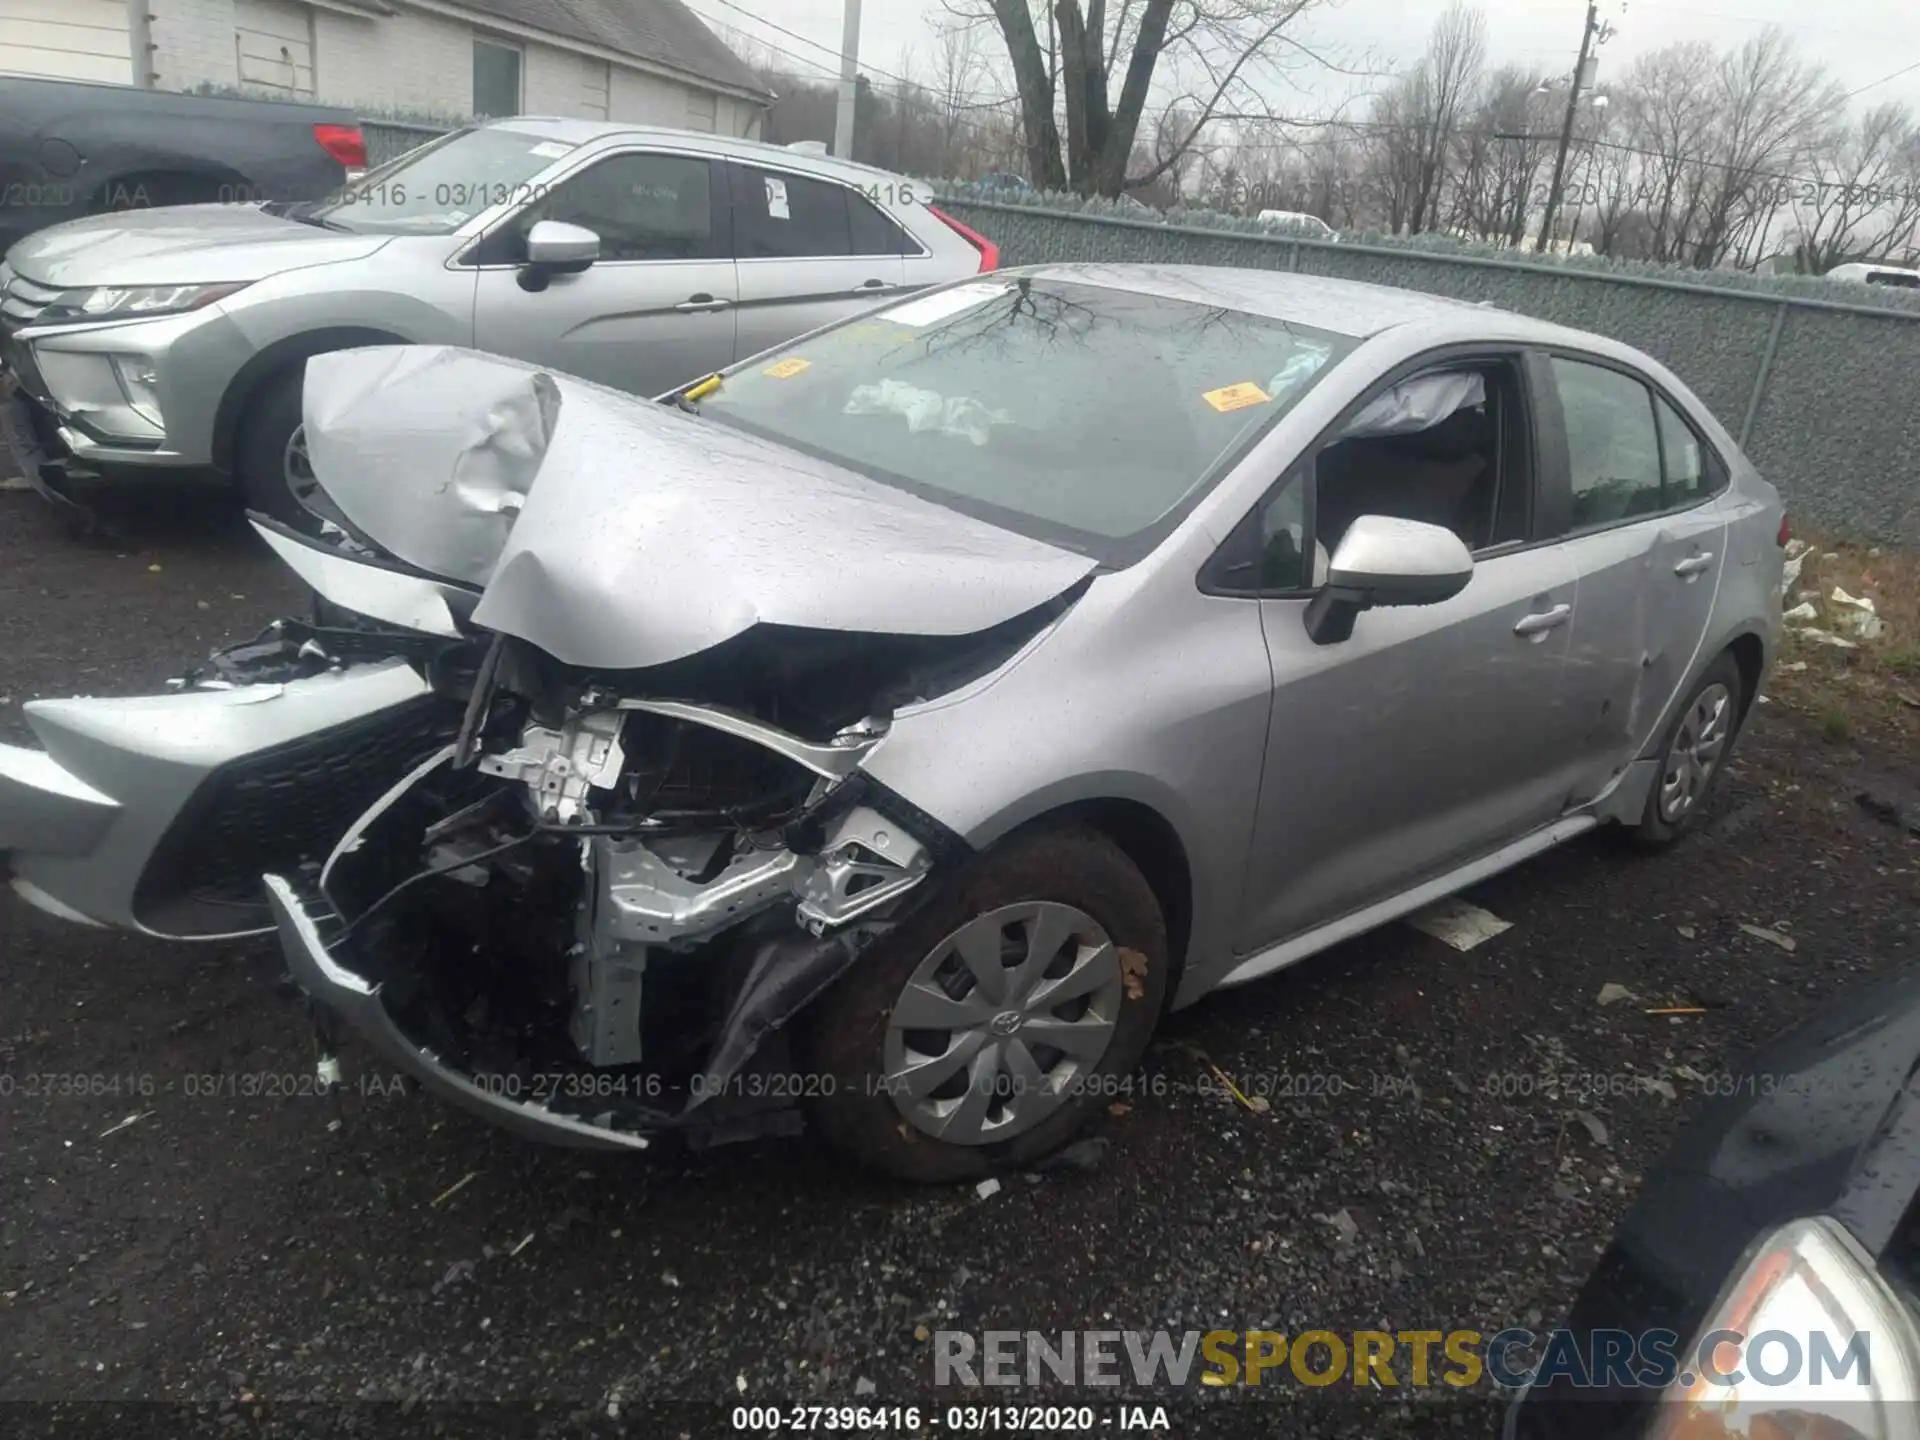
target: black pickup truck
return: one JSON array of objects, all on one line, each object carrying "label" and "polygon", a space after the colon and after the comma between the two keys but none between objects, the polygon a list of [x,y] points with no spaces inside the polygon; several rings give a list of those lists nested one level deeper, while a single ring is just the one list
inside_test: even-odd
[{"label": "black pickup truck", "polygon": [[201,96],[119,86],[0,76],[0,255],[25,235],[63,221],[111,211],[177,204],[322,200],[366,167],[364,141],[354,112],[321,105]]}]

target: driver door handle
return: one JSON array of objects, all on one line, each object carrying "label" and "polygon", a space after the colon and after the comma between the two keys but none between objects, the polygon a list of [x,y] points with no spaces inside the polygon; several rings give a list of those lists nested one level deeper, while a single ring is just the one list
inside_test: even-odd
[{"label": "driver door handle", "polygon": [[1571,618],[1572,605],[1562,603],[1546,611],[1526,615],[1514,625],[1513,630],[1516,635],[1531,636],[1542,634],[1562,626]]},{"label": "driver door handle", "polygon": [[855,288],[855,293],[871,292],[888,288],[887,281],[875,278],[867,280]]},{"label": "driver door handle", "polygon": [[1716,558],[1713,552],[1699,552],[1682,560],[1674,566],[1674,575],[1685,578],[1691,578],[1707,570]]},{"label": "driver door handle", "polygon": [[728,308],[732,302],[724,299],[718,299],[708,293],[701,292],[674,306],[674,310],[685,313],[717,311]]}]

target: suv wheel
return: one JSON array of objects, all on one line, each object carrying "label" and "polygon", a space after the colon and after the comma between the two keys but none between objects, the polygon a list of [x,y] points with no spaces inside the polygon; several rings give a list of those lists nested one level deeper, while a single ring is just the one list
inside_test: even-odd
[{"label": "suv wheel", "polygon": [[267,382],[255,396],[238,434],[235,450],[236,479],[246,507],[307,533],[317,531],[318,520],[303,502],[317,488],[305,446],[302,418],[304,362]]}]

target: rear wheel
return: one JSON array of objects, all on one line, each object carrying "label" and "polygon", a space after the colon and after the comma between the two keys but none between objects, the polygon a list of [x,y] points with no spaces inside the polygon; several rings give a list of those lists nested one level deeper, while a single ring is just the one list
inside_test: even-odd
[{"label": "rear wheel", "polygon": [[1660,770],[1639,823],[1629,831],[1634,841],[1654,849],[1672,843],[1693,826],[1732,749],[1742,711],[1744,683],[1733,655],[1723,653],[1699,679],[1669,729],[1661,753]]},{"label": "rear wheel", "polygon": [[1151,888],[1126,856],[1100,833],[1075,825],[1031,832],[976,858],[837,984],[805,1018],[798,1039],[811,1090],[810,1121],[831,1146],[864,1165],[900,1178],[931,1182],[964,1180],[1031,1163],[1068,1141],[1113,1095],[1144,1054],[1165,1001],[1169,976],[1165,924]]},{"label": "rear wheel", "polygon": [[235,475],[246,506],[309,534],[318,529],[318,520],[303,503],[317,488],[305,443],[302,413],[304,366],[304,361],[268,381],[255,395],[235,441]]}]

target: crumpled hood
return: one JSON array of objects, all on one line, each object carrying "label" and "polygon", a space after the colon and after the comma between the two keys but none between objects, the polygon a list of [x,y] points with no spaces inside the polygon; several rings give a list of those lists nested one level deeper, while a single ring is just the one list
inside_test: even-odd
[{"label": "crumpled hood", "polygon": [[11,268],[35,283],[55,288],[249,282],[297,268],[363,258],[378,251],[391,236],[344,234],[268,214],[256,206],[208,204],[133,210],[72,221],[44,229],[18,242],[5,257]]},{"label": "crumpled hood", "polygon": [[308,448],[316,476],[345,520],[412,566],[484,589],[473,623],[532,642],[565,664],[598,669],[644,668],[698,653],[761,623],[840,631],[918,635],[967,635],[1009,620],[1060,594],[1095,568],[1094,560],[960,514],[831,464],[672,408],[512,360],[451,347],[391,346],[332,353],[309,362],[305,396]]}]

